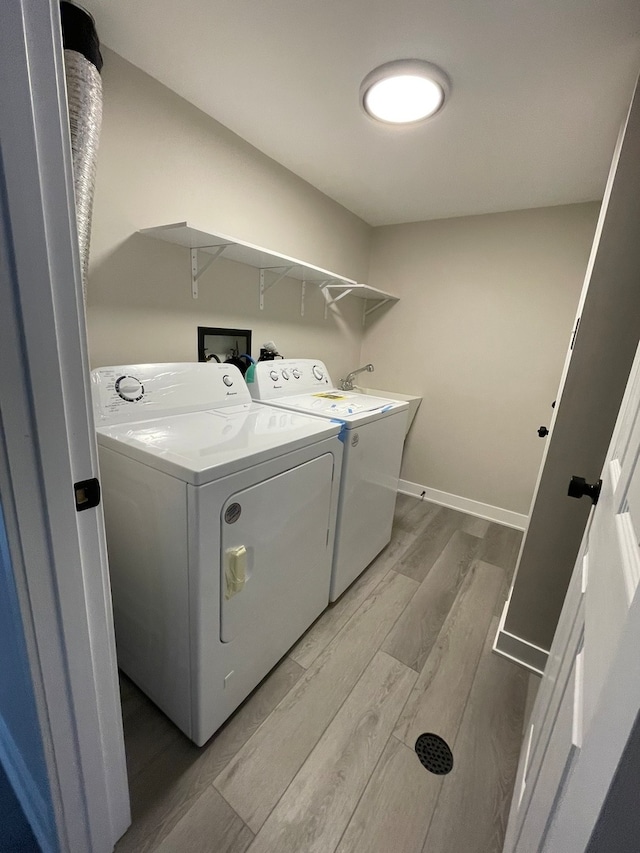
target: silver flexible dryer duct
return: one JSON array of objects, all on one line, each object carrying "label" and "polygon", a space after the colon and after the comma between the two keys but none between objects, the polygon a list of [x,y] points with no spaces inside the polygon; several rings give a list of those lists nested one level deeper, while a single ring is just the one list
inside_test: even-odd
[{"label": "silver flexible dryer duct", "polygon": [[73,165],[75,203],[84,299],[86,305],[86,294],[93,204],[98,148],[102,117],[102,86],[100,72],[102,65],[98,39],[93,18],[85,9],[67,0],[60,3],[64,50],[67,93]]}]

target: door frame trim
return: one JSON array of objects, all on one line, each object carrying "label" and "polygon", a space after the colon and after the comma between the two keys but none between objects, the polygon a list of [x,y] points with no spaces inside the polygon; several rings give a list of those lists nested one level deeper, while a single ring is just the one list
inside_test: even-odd
[{"label": "door frame trim", "polygon": [[548,659],[549,652],[537,646],[518,636],[506,631],[504,627],[510,602],[510,595],[503,608],[498,628],[492,648],[495,653],[520,665],[536,675],[542,676]]},{"label": "door frame trim", "polygon": [[109,853],[130,822],[129,804],[102,510],[76,513],[72,483],[98,474],[97,453],[90,402],[87,349],[77,236],[59,8],[56,0],[17,0],[5,8],[0,36],[0,140],[0,261],[3,301],[0,323],[3,357],[0,363],[0,492],[42,737],[60,850],[82,853]]}]

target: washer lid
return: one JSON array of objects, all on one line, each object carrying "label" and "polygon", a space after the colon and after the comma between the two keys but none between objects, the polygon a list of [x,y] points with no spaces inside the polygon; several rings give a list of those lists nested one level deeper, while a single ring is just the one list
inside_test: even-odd
[{"label": "washer lid", "polygon": [[408,402],[387,399],[359,393],[334,389],[295,396],[291,396],[276,400],[270,400],[269,405],[287,408],[307,414],[312,414],[343,421],[348,425],[361,425],[392,413],[408,411]]},{"label": "washer lid", "polygon": [[338,434],[341,425],[264,405],[247,403],[236,407],[183,414],[131,423],[102,426],[97,429],[99,444],[194,485],[200,485]]}]

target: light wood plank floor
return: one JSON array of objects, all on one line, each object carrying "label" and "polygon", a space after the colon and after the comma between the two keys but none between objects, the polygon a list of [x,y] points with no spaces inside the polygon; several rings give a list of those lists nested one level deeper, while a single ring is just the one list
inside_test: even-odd
[{"label": "light wood plank floor", "polygon": [[[398,496],[392,542],[334,606],[328,609],[202,750],[190,743],[123,674],[121,688],[133,824],[116,848],[116,853],[244,853],[500,853],[516,771],[529,685],[527,672],[490,652],[498,619],[515,566],[522,533],[413,498]],[[442,735],[454,751],[454,770],[445,777],[432,775],[422,767],[413,749],[417,736],[426,730]]]}]

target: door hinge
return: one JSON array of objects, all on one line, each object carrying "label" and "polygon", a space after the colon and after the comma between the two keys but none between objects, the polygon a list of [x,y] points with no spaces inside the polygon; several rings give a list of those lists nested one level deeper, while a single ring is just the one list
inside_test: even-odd
[{"label": "door hinge", "polygon": [[99,506],[101,493],[99,480],[96,478],[85,480],[74,484],[75,503],[77,512],[79,512]]}]

